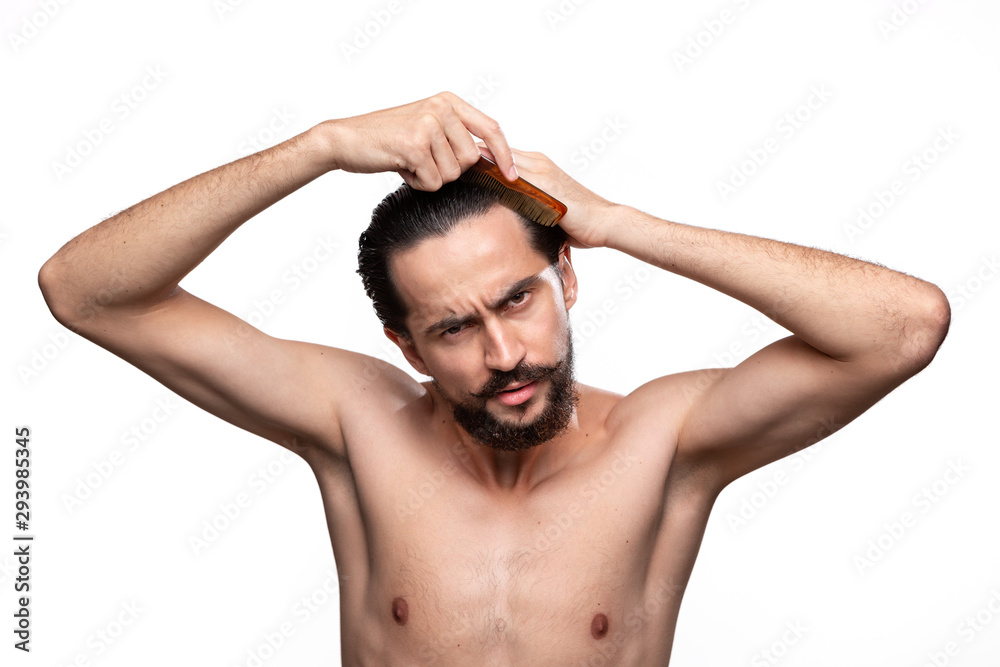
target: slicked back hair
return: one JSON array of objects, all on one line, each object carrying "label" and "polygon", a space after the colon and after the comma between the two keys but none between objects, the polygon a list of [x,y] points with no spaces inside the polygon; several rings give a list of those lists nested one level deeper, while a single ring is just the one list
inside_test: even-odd
[{"label": "slicked back hair", "polygon": [[[415,246],[425,239],[444,236],[460,223],[486,213],[501,204],[499,196],[488,189],[461,181],[453,181],[433,192],[416,190],[405,183],[384,198],[374,210],[370,224],[359,238],[358,268],[364,287],[383,326],[400,335],[410,338],[405,322],[407,311],[391,276],[390,263],[393,256]],[[567,236],[560,226],[545,227],[518,215],[528,232],[531,246],[546,258],[550,265],[557,263],[560,249]]]}]

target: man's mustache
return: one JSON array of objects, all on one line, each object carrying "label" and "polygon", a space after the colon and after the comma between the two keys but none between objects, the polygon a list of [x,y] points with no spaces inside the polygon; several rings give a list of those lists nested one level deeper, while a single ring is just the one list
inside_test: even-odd
[{"label": "man's mustache", "polygon": [[513,369],[509,371],[495,371],[479,392],[471,393],[475,397],[481,399],[488,399],[494,397],[512,383],[523,382],[530,382],[547,378],[559,370],[566,361],[562,361],[552,366],[520,363]]}]

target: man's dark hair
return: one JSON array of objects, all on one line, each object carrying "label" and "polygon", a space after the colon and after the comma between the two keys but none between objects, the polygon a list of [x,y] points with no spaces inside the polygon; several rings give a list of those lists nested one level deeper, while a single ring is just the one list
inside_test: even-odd
[{"label": "man's dark hair", "polygon": [[[358,269],[366,292],[371,299],[377,315],[384,326],[398,334],[409,337],[405,324],[406,308],[393,281],[390,270],[390,261],[394,254],[410,249],[427,238],[444,236],[457,225],[472,217],[482,215],[501,204],[499,196],[488,189],[459,180],[448,183],[435,192],[416,190],[405,183],[385,197],[373,212],[371,222],[359,238]],[[532,247],[546,258],[550,264],[557,264],[560,249],[567,236],[560,226],[545,227],[517,214],[528,231]]]}]

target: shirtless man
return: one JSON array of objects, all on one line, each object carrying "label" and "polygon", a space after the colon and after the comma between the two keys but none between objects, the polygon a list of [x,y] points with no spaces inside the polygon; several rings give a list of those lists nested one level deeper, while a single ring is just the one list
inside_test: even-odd
[{"label": "shirtless man", "polygon": [[[732,480],[829,435],[829,426],[846,424],[931,361],[947,331],[950,307],[938,287],[895,271],[820,250],[669,222],[603,199],[579,185],[542,155],[509,149],[497,123],[450,93],[357,117],[326,121],[277,146],[187,180],[89,229],[68,243],[42,267],[38,282],[57,320],[123,358],[207,411],[298,453],[309,463],[319,482],[341,583],[342,655],[344,665],[667,665],[679,607],[714,500]],[[180,288],[178,282],[246,220],[331,169],[366,173],[396,171],[416,190],[436,192],[476,161],[482,149],[509,175],[517,173],[569,205],[561,226],[568,238],[553,262],[533,246],[527,225],[511,210],[496,205],[389,256],[390,282],[403,310],[395,329],[385,330],[416,370],[435,379],[421,384],[390,364],[350,351],[272,338]],[[623,396],[573,382],[569,369],[569,310],[578,295],[569,247],[610,247],[740,299],[793,332],[732,368],[695,371],[657,378]],[[423,504],[408,502],[416,490]]]}]

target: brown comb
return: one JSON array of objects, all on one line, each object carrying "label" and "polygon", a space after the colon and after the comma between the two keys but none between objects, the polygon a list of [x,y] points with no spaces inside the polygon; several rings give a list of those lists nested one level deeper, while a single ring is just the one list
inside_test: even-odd
[{"label": "brown comb", "polygon": [[533,222],[548,227],[553,226],[565,215],[567,208],[564,204],[520,177],[512,182],[505,178],[496,164],[482,155],[478,162],[464,172],[460,179],[488,189],[500,195],[500,203],[516,211]]}]

